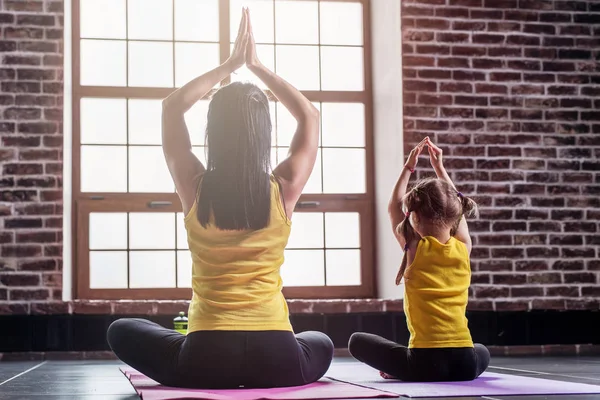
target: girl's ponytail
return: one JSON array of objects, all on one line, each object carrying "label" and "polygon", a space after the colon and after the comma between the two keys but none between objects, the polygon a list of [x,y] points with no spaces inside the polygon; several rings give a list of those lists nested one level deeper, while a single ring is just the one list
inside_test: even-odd
[{"label": "girl's ponytail", "polygon": [[404,275],[407,265],[407,255],[409,243],[414,240],[415,236],[415,232],[410,223],[410,211],[406,213],[405,218],[396,228],[396,233],[404,238],[406,242],[404,249],[404,253],[402,261],[395,281],[396,285],[399,285]]},{"label": "girl's ponytail", "polygon": [[478,210],[477,203],[472,199],[463,195],[461,192],[458,192],[458,196],[460,197],[462,209],[462,214],[466,217],[478,217]]}]

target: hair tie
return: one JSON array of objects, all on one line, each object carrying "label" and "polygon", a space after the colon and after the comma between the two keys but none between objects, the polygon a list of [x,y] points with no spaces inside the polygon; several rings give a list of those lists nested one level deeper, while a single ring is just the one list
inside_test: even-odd
[{"label": "hair tie", "polygon": [[462,193],[460,192],[456,193],[459,195],[457,196],[463,198],[464,197]]},{"label": "hair tie", "polygon": [[404,250],[405,252],[408,251],[409,246],[408,242],[407,242],[404,247]]},{"label": "hair tie", "polygon": [[407,213],[406,211],[405,217],[408,219],[410,216],[410,211],[408,211]]}]

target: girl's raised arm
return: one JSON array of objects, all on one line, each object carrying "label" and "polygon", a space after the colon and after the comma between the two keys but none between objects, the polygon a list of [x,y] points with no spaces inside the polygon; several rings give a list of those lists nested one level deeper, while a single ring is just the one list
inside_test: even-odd
[{"label": "girl's raised arm", "polygon": [[402,208],[402,200],[406,194],[407,188],[410,178],[410,176],[416,167],[418,160],[418,158],[422,151],[425,144],[426,139],[423,139],[416,147],[412,149],[395,185],[388,204],[388,211],[394,234],[404,249],[406,242],[406,238],[402,237],[397,231],[397,227],[405,219],[405,212]]},{"label": "girl's raised arm", "polygon": [[[469,230],[465,215],[470,215],[476,208],[475,203],[470,199],[465,197],[462,193],[457,190],[457,196],[459,196],[463,207],[463,214],[457,227],[454,237],[460,241],[466,244],[469,254],[472,249],[472,240],[470,236]],[[426,137],[426,142],[428,149],[431,164],[435,171],[438,178],[447,181],[456,191],[456,187],[444,167],[442,159],[443,157],[443,151],[439,147],[432,143],[430,139]]]}]

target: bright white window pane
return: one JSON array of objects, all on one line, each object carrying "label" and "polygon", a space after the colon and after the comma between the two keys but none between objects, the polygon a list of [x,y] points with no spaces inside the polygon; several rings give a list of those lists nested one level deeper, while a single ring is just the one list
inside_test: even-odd
[{"label": "bright white window pane", "polygon": [[129,214],[129,249],[175,249],[175,213],[169,212],[133,212]]},{"label": "bright white window pane", "polygon": [[92,98],[82,98],[80,104],[81,144],[126,144],[127,139],[126,122],[127,118],[126,99]]},{"label": "bright white window pane", "polygon": [[320,1],[320,43],[334,45],[363,45],[363,23],[362,6],[360,3],[348,2],[332,2]]},{"label": "bright white window pane", "polygon": [[206,147],[202,146],[193,146],[192,149],[193,154],[197,155],[196,156],[205,167],[207,166],[206,153]]},{"label": "bright white window pane", "polygon": [[176,287],[175,251],[132,251],[129,253],[130,269],[130,288],[169,288]]},{"label": "bright white window pane", "polygon": [[122,289],[127,288],[127,251],[92,251],[89,253],[90,271],[90,289]]},{"label": "bright white window pane", "polygon": [[82,38],[126,39],[126,0],[80,0],[80,37]]},{"label": "bright white window pane", "polygon": [[365,176],[366,178],[365,151],[362,149],[335,149],[325,148],[323,151],[323,185],[324,193],[364,193],[366,185]]},{"label": "bright white window pane", "polygon": [[[276,72],[296,88],[300,90],[320,90],[319,75],[319,51],[317,46],[290,46],[276,45]],[[337,74],[344,74],[338,71]]]},{"label": "bright white window pane", "polygon": [[321,286],[325,285],[325,281],[324,250],[285,250],[284,256],[285,260],[281,270],[281,275],[284,287],[303,286]]},{"label": "bright white window pane", "polygon": [[[286,147],[290,145],[297,128],[297,121],[282,103],[277,103],[277,136],[277,145],[281,147],[284,146]],[[320,111],[320,103],[314,101],[313,104]],[[321,135],[319,135],[319,142],[321,142]]]},{"label": "bright white window pane", "polygon": [[131,41],[129,44],[129,66],[128,75],[129,79],[128,83],[130,87],[173,87],[173,44],[161,42],[135,42]]},{"label": "bright white window pane", "polygon": [[182,212],[178,212],[177,215],[176,227],[177,239],[177,249],[188,249],[189,247],[187,239],[187,232],[185,227],[184,216]]},{"label": "bright white window pane", "polygon": [[129,111],[128,117],[129,125],[129,144],[147,144],[162,145],[161,135],[162,125],[162,101],[151,99],[129,99],[128,103]]},{"label": "bright white window pane", "polygon": [[192,260],[190,251],[177,251],[177,287],[184,288],[192,288]]},{"label": "bright white window pane", "polygon": [[92,212],[89,216],[89,249],[94,250],[123,249],[127,249],[127,213],[122,212],[118,213],[98,212]]},{"label": "bright white window pane", "polygon": [[218,0],[175,0],[175,40],[196,41],[219,41],[219,25]]},{"label": "bright white window pane", "polygon": [[326,272],[327,286],[357,286],[361,284],[360,255],[360,250],[326,250]]},{"label": "bright white window pane", "polygon": [[81,63],[80,70],[80,81],[82,86],[125,86],[127,77],[126,72],[126,42],[113,40],[109,41],[99,40],[81,40],[80,45],[80,59]]},{"label": "bright white window pane", "polygon": [[288,249],[297,248],[324,248],[323,227],[323,213],[297,212],[292,215],[292,224],[293,224],[287,247]]},{"label": "bright white window pane", "polygon": [[279,161],[277,157],[278,157],[278,153],[277,148],[273,147],[271,147],[270,157],[271,165],[271,170],[274,170],[278,164]]},{"label": "bright white window pane", "polygon": [[234,42],[238,33],[242,12],[242,7],[249,7],[253,33],[256,43],[274,43],[274,34],[273,0],[230,0],[230,38]]},{"label": "bright white window pane", "polygon": [[289,1],[277,0],[275,3],[275,9],[276,43],[305,44],[319,44],[318,1]]},{"label": "bright white window pane", "polygon": [[155,40],[171,40],[173,37],[173,9],[172,0],[128,0],[128,39]]},{"label": "bright white window pane", "polygon": [[363,62],[363,49],[359,47],[321,47],[321,72],[322,90],[356,91],[360,91],[364,90]]},{"label": "bright white window pane", "polygon": [[189,43],[175,43],[175,83],[176,87],[181,87],[199,76],[206,71],[212,70],[220,65],[219,54],[219,44]]},{"label": "bright white window pane", "polygon": [[363,103],[322,103],[322,109],[321,113],[322,123],[322,140],[323,146],[342,147],[346,146],[351,147],[365,147],[365,108]]},{"label": "bright white window pane", "polygon": [[327,248],[360,248],[360,230],[359,213],[349,212],[330,212],[325,214],[325,244]]},{"label": "bright white window pane", "polygon": [[[302,192],[302,193],[307,194],[319,194],[323,192],[322,187],[322,171],[321,148],[317,152],[316,160],[311,174]],[[288,155],[289,148],[278,148],[278,163],[280,163],[286,159]]]},{"label": "bright white window pane", "polygon": [[129,192],[142,192],[146,193],[159,192],[163,193],[168,192],[175,192],[174,184],[167,166],[161,146],[129,146]]},{"label": "bright white window pane", "polygon": [[290,146],[293,137],[297,128],[297,121],[287,109],[281,103],[277,103],[277,118],[276,116],[277,124],[277,142],[278,146]]},{"label": "bright white window pane", "polygon": [[172,179],[161,147],[157,146],[146,146],[142,147],[132,146],[129,149],[129,191],[139,193],[170,193],[175,191],[175,186]]},{"label": "bright white window pane", "polygon": [[202,100],[195,103],[184,116],[187,128],[191,139],[192,145],[201,146],[205,144],[205,136],[206,132],[207,116],[209,105],[209,100]]},{"label": "bright white window pane", "polygon": [[81,192],[127,192],[127,155],[125,146],[81,146]]},{"label": "bright white window pane", "polygon": [[[256,47],[257,56],[263,65],[271,71],[275,71],[275,62],[274,45],[266,45],[258,44]],[[243,81],[252,82],[262,89],[266,89],[268,87],[258,78],[244,65],[233,73],[231,76],[232,81]],[[233,48],[233,44],[230,44],[230,53]]]}]

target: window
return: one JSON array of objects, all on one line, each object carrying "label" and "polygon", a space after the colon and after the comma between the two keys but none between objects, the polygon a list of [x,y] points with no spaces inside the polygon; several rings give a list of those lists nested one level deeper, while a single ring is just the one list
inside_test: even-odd
[{"label": "window", "polygon": [[[185,234],[181,206],[162,155],[160,135],[161,101],[176,88],[228,59],[244,5],[250,8],[260,61],[300,89],[321,110],[321,141],[317,162],[293,218],[294,225],[282,269],[284,292],[288,298],[315,298],[373,297],[374,293],[374,231],[372,115],[368,0],[325,1],[309,0],[73,0],[73,182],[76,298],[90,299],[190,299],[191,261]],[[290,114],[270,95],[274,131],[272,157],[274,165],[286,155],[296,125]],[[204,127],[210,95],[185,114],[196,155],[204,161]],[[244,67],[225,81],[250,80],[267,89]]]}]

